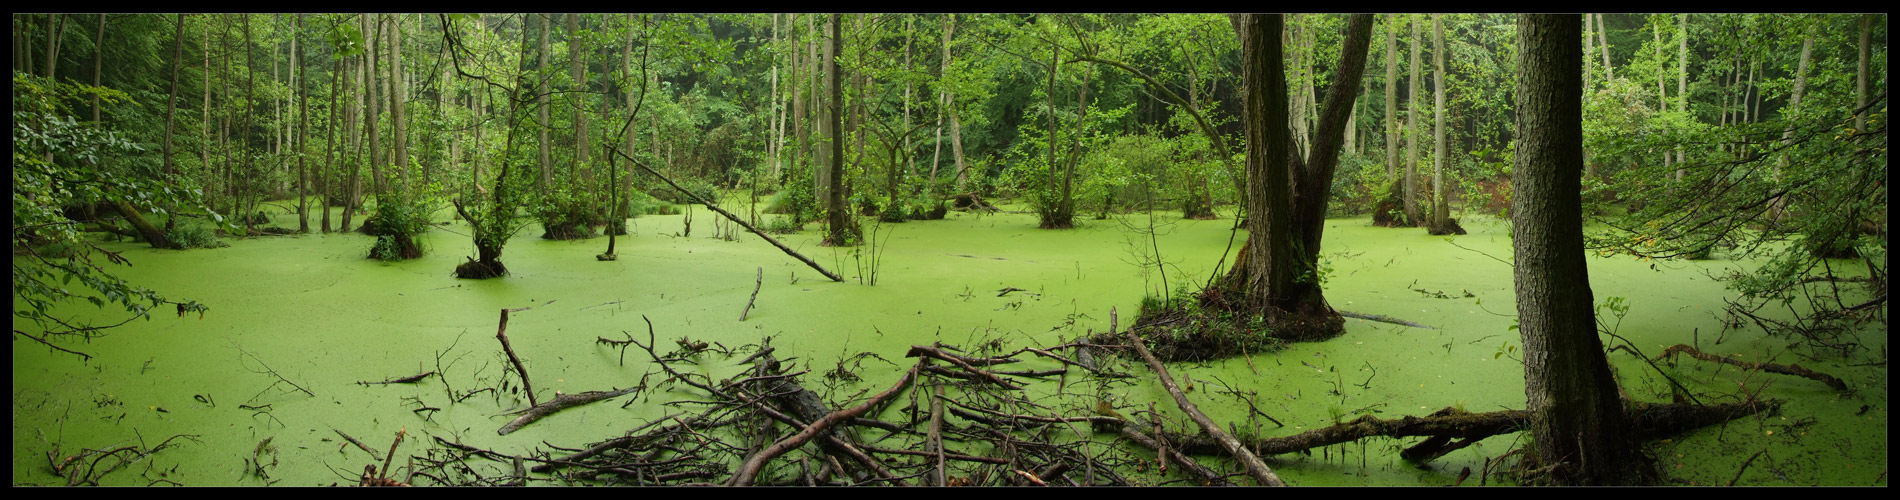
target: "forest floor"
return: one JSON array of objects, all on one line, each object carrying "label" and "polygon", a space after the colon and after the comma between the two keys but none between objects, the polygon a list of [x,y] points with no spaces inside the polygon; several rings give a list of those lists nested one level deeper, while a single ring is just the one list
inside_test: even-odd
[{"label": "forest floor", "polygon": [[[839,406],[898,380],[910,345],[1033,347],[1056,345],[1107,329],[1111,307],[1129,324],[1143,297],[1199,288],[1230,241],[1231,220],[1194,221],[1157,213],[1159,239],[1148,241],[1145,214],[1086,221],[1071,230],[1036,230],[1033,215],[952,213],[947,220],[878,225],[863,219],[878,247],[822,248],[812,227],[781,240],[849,280],[836,284],[704,209],[694,208],[690,236],[682,215],[639,217],[619,243],[617,262],[595,261],[606,240],[545,241],[532,226],[511,239],[503,258],[512,274],[499,280],[458,281],[451,270],[474,250],[460,221],[425,234],[426,257],[396,264],[363,259],[373,239],[357,234],[281,236],[231,240],[228,248],[160,252],[132,242],[104,243],[135,264],[112,270],[134,283],[211,306],[204,318],[164,315],[127,324],[82,347],[96,358],[89,363],[33,344],[16,343],[13,353],[13,484],[66,484],[52,463],[82,450],[154,445],[172,435],[194,435],[104,478],[106,485],[318,485],[354,483],[366,463],[378,463],[400,429],[410,434],[394,466],[429,444],[423,435],[514,453],[595,443],[676,411],[662,402],[694,397],[684,390],[652,390],[638,399],[571,409],[504,436],[494,432],[528,401],[503,390],[452,403],[452,394],[500,382],[507,361],[493,338],[499,309],[533,307],[513,314],[506,331],[542,396],[629,387],[650,370],[648,360],[595,342],[641,334],[647,318],[663,343],[684,337],[730,347],[771,339],[780,357],[813,371],[803,382]],[[1429,236],[1423,229],[1373,228],[1366,217],[1330,219],[1325,238],[1326,296],[1336,309],[1423,323],[1431,330],[1349,318],[1342,337],[1249,356],[1172,366],[1173,375],[1200,383],[1192,397],[1211,418],[1258,436],[1288,435],[1367,415],[1393,419],[1453,406],[1476,412],[1524,407],[1507,226],[1492,218],[1467,216],[1464,237]],[[1742,264],[1716,260],[1663,262],[1591,257],[1590,284],[1598,303],[1620,296],[1630,306],[1615,332],[1648,357],[1678,343],[1748,361],[1794,363],[1844,379],[1849,395],[1812,380],[1755,372],[1685,358],[1657,365],[1705,402],[1735,402],[1745,393],[1786,401],[1780,410],[1657,442],[1650,452],[1679,483],[1712,485],[1885,485],[1888,456],[1886,338],[1878,324],[1860,337],[1867,349],[1849,357],[1810,357],[1752,327],[1724,328],[1722,283],[1710,278]],[[1378,439],[1267,459],[1293,485],[1449,485],[1467,467],[1476,473],[1522,441],[1513,433],[1460,450],[1420,468],[1397,458],[1410,440]],[[1173,422],[1183,421],[1166,393],[1137,363],[1125,371],[1144,376],[1132,386],[1072,378],[1030,384],[1050,404],[1080,414],[1101,401],[1125,413],[1154,407]],[[1668,402],[1670,385],[1650,364],[1622,351],[1609,357],[1630,398]],[[360,385],[438,369],[444,373],[415,384]],[[117,312],[72,304],[65,312],[117,322]],[[708,363],[716,377],[738,371],[734,363]],[[1253,418],[1243,395],[1280,424]],[[296,228],[295,215],[276,214],[275,225]],[[843,368],[860,380],[818,377]],[[745,322],[738,318],[760,282]],[[1167,276],[1154,272],[1156,247]],[[375,452],[346,443],[346,433]]]}]

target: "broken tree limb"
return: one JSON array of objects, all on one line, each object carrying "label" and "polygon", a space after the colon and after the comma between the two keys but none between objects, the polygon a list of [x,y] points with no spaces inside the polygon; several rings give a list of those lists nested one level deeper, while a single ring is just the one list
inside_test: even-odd
[{"label": "broken tree limb", "polygon": [[1336,310],[1341,316],[1346,317],[1399,325],[1416,328],[1429,329],[1437,329],[1434,327],[1382,315],[1358,313],[1350,311],[1340,310]]},{"label": "broken tree limb", "polygon": [[749,485],[767,461],[801,446],[826,429],[841,422],[848,421],[867,411],[900,392],[917,376],[923,363],[916,364],[896,384],[859,405],[851,408],[834,412],[806,426],[804,430],[795,435],[776,442],[772,446],[749,457],[741,465],[728,484],[734,486],[742,486]]},{"label": "broken tree limb", "polygon": [[1667,348],[1654,359],[1659,360],[1673,356],[1678,353],[1687,354],[1695,358],[1707,361],[1728,364],[1751,370],[1758,370],[1767,372],[1798,376],[1822,382],[1837,390],[1844,391],[1850,391],[1843,381],[1830,375],[1813,371],[1795,364],[1787,365],[1741,361],[1699,351],[1693,347],[1682,344],[1677,344]]},{"label": "broken tree limb", "polygon": [[528,409],[519,417],[500,428],[497,434],[506,435],[540,419],[566,409],[616,397],[638,391],[639,386],[611,391],[591,391],[574,394],[558,394],[556,398],[545,403],[537,405]]},{"label": "broken tree limb", "polygon": [[505,331],[508,320],[510,309],[502,309],[500,313],[500,320],[497,337],[509,359],[522,379],[524,389],[530,402],[531,407],[539,406],[524,365],[512,349],[508,339],[505,335]]},{"label": "broken tree limb", "polygon": [[645,172],[658,178],[696,202],[736,223],[770,243],[785,253],[799,260],[828,278],[837,282],[845,282],[843,277],[824,268],[809,258],[799,253],[736,216],[720,208],[715,204],[703,199],[641,162],[627,155],[618,148],[613,148],[614,153],[628,160]]},{"label": "broken tree limb", "polygon": [[762,287],[762,267],[757,267],[757,273],[755,277],[755,289],[753,290],[746,306],[742,312],[740,319],[742,323],[746,318],[754,304],[758,293]]},{"label": "broken tree limb", "polygon": [[[1132,329],[1125,332],[1135,350],[1158,376],[1163,386],[1187,415],[1209,435],[1213,436],[1225,451],[1243,465],[1246,470],[1261,486],[1285,486],[1284,482],[1256,456],[1239,441],[1223,430],[1196,407],[1185,395],[1158,359],[1146,348],[1145,343]],[[1111,308],[1111,332],[1115,330],[1116,310]]]},{"label": "broken tree limb", "polygon": [[338,429],[332,429],[334,431],[348,442],[354,445],[365,452],[375,456],[376,452],[360,441]]}]

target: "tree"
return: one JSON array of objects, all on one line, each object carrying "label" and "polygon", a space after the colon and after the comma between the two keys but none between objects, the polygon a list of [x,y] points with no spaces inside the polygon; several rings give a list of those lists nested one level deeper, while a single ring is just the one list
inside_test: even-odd
[{"label": "tree", "polygon": [[1433,14],[1434,47],[1433,54],[1435,71],[1434,82],[1434,92],[1435,108],[1434,114],[1433,179],[1433,192],[1436,198],[1428,225],[1428,232],[1433,235],[1464,234],[1465,232],[1449,215],[1449,195],[1445,185],[1444,172],[1449,152],[1446,140],[1445,113],[1445,80],[1447,76],[1444,57],[1445,51],[1443,26],[1439,14]]},{"label": "tree", "polygon": [[846,203],[843,148],[844,142],[842,126],[844,102],[842,90],[842,66],[839,59],[842,49],[842,14],[834,14],[828,23],[829,41],[822,61],[827,71],[825,77],[830,96],[829,114],[826,119],[830,151],[828,165],[829,181],[826,192],[827,232],[825,243],[832,246],[853,246],[859,238],[859,229]]},{"label": "tree", "polygon": [[1330,337],[1343,331],[1343,319],[1325,302],[1320,285],[1317,264],[1329,190],[1318,186],[1330,186],[1341,146],[1344,126],[1362,78],[1372,25],[1371,15],[1352,15],[1346,29],[1336,83],[1327,94],[1310,152],[1304,159],[1288,150],[1285,126],[1286,93],[1278,46],[1265,34],[1243,30],[1242,39],[1252,44],[1243,57],[1247,100],[1246,117],[1248,144],[1248,239],[1223,283],[1203,293],[1203,301],[1264,316],[1275,337],[1292,340],[1310,340]]},{"label": "tree", "polygon": [[1422,99],[1421,70],[1420,61],[1423,42],[1420,32],[1420,22],[1416,19],[1410,19],[1412,35],[1408,42],[1411,46],[1410,73],[1407,103],[1408,114],[1405,129],[1407,137],[1407,155],[1405,180],[1404,211],[1407,224],[1416,224],[1424,218],[1419,206],[1417,170],[1418,170],[1418,134],[1422,123],[1419,114]]},{"label": "tree", "polygon": [[1580,189],[1582,166],[1582,101],[1580,20],[1573,15],[1523,15],[1518,26],[1519,57],[1518,110],[1512,207],[1514,262],[1519,327],[1525,355],[1527,408],[1531,415],[1534,463],[1552,469],[1550,478],[1557,484],[1615,485],[1637,483],[1642,459],[1628,436],[1629,424],[1596,329],[1583,243]]}]

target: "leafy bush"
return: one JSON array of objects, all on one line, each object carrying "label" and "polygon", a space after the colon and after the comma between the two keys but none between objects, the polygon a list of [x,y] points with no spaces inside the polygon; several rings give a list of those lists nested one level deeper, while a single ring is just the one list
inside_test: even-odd
[{"label": "leafy bush", "polygon": [[175,224],[165,235],[168,240],[182,248],[217,248],[230,246],[218,239],[214,231],[202,223],[188,222],[181,224]]}]

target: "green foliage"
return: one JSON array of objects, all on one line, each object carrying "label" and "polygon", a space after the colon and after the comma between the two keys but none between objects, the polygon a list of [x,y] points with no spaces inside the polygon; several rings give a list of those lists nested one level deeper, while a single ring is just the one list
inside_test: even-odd
[{"label": "green foliage", "polygon": [[166,239],[182,248],[214,248],[226,247],[230,245],[216,238],[216,232],[203,223],[193,222],[184,222],[173,226],[166,234]]},{"label": "green foliage", "polygon": [[196,203],[197,190],[163,183],[156,172],[117,161],[144,149],[124,139],[108,125],[78,123],[71,110],[71,104],[95,96],[103,100],[121,99],[124,94],[98,87],[56,82],[18,72],[13,76],[13,245],[16,256],[13,266],[15,332],[54,348],[87,358],[91,357],[53,344],[58,337],[75,336],[91,339],[112,326],[76,325],[52,313],[57,304],[82,298],[102,308],[109,302],[122,306],[134,318],[149,318],[152,310],[164,304],[176,304],[180,313],[206,311],[207,307],[192,301],[176,302],[117,277],[93,259],[102,256],[111,264],[130,265],[119,253],[102,250],[81,236],[78,223],[67,218],[59,209],[67,205],[100,202],[124,202],[166,213],[166,207],[191,207],[209,213]]}]

